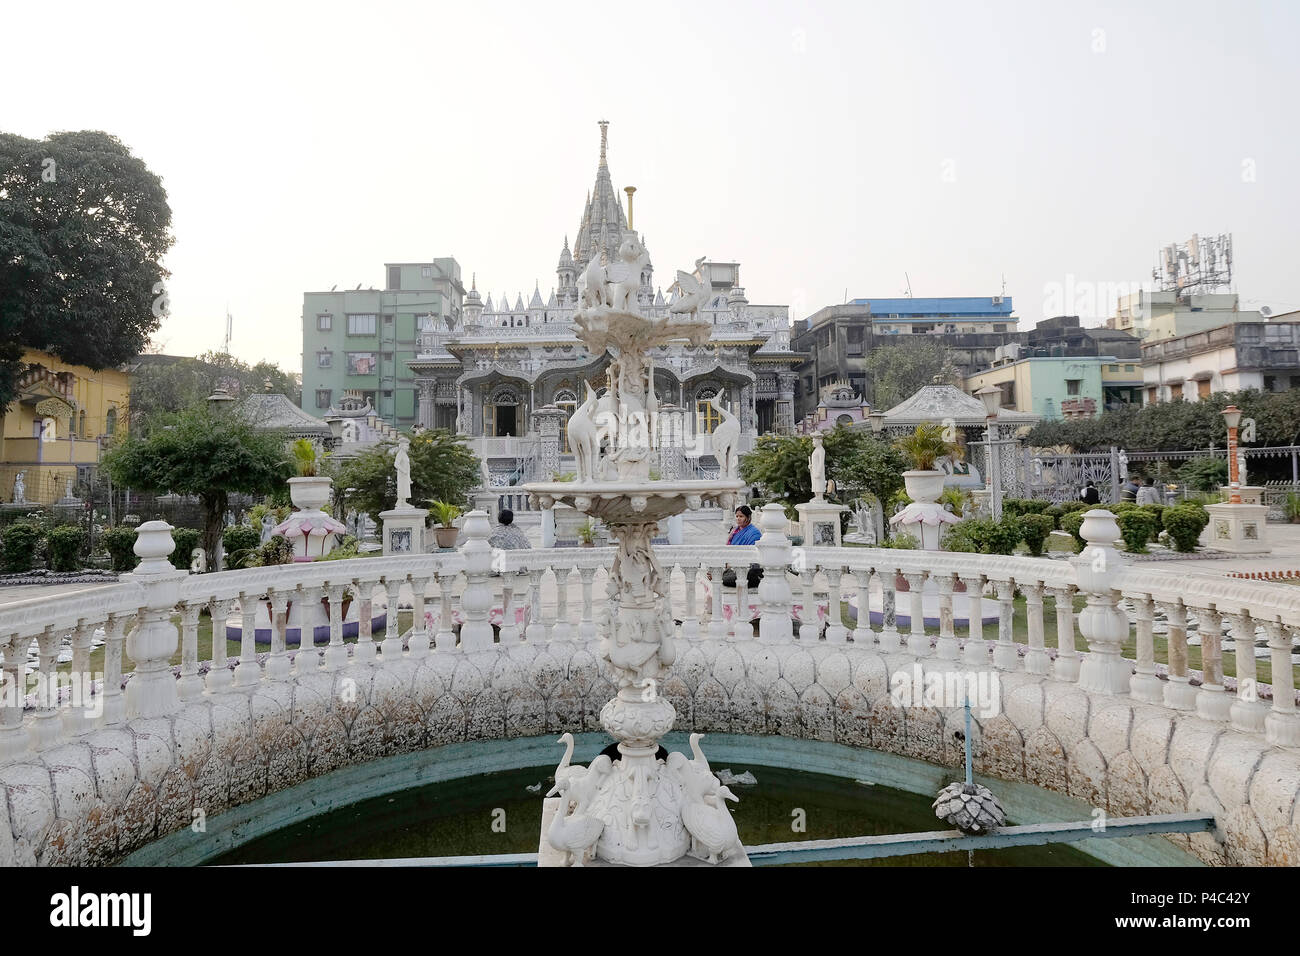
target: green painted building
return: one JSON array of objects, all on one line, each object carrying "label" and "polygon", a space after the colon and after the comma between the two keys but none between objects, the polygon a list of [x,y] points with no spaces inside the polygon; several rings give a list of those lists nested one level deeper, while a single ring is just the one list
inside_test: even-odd
[{"label": "green painted building", "polygon": [[402,430],[418,421],[419,401],[415,379],[409,364],[419,351],[420,334],[459,323],[464,291],[458,262],[449,256],[424,263],[386,263],[384,288],[304,293],[303,340],[302,409],[319,418],[346,394],[369,400],[381,419]]},{"label": "green painted building", "polygon": [[1103,355],[1099,356],[1038,356],[1003,360],[986,370],[967,376],[965,382],[966,391],[971,394],[988,385],[998,386],[1003,392],[1002,406],[1038,415],[1045,421],[1081,417],[1091,417],[1106,409],[1141,401],[1142,370],[1138,362]]}]

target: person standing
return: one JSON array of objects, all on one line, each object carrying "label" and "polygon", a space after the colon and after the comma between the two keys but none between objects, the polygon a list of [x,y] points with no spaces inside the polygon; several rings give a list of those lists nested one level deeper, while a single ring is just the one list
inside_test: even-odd
[{"label": "person standing", "polygon": [[1139,487],[1136,496],[1136,503],[1139,505],[1151,504],[1158,505],[1162,504],[1159,491],[1154,485],[1142,482]]},{"label": "person standing", "polygon": [[1130,475],[1122,486],[1120,496],[1122,501],[1135,501],[1140,479],[1135,478],[1134,476]]},{"label": "person standing", "polygon": [[[756,543],[761,537],[761,532],[752,522],[752,509],[746,505],[740,505],[735,512],[735,525],[730,531],[726,544],[730,546],[748,545]],[[761,566],[755,563],[751,565],[747,573],[747,587],[751,590],[757,588],[763,574]],[[736,572],[728,567],[723,574],[723,586],[733,588],[736,584]]]}]

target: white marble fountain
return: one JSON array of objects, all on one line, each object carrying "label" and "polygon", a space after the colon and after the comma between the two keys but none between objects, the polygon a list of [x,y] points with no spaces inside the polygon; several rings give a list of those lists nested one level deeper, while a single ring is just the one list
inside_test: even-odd
[{"label": "white marble fountain", "polygon": [[672,729],[676,716],[673,705],[658,693],[674,661],[673,623],[667,579],[650,545],[659,521],[710,502],[730,511],[743,484],[737,477],[735,454],[723,454],[724,470],[718,481],[649,479],[656,443],[650,349],[677,339],[703,345],[711,331],[695,308],[657,320],[640,314],[635,296],[647,256],[635,233],[627,232],[613,264],[593,260],[579,281],[581,306],[575,317],[575,331],[593,355],[610,352],[609,389],[601,398],[588,386],[586,400],[569,420],[568,437],[577,459],[578,474],[572,482],[534,483],[524,487],[543,509],[559,501],[603,521],[618,544],[607,588],[608,600],[597,624],[604,666],[619,692],[601,709],[601,724],[617,742],[617,758],[602,754],[587,767],[570,766],[572,742],[556,773],[555,800],[544,811],[541,865],[621,864],[639,866],[665,865],[748,864],[726,801],[734,798],[711,772],[694,736],[692,760],[677,752],[658,760],[659,739]]}]

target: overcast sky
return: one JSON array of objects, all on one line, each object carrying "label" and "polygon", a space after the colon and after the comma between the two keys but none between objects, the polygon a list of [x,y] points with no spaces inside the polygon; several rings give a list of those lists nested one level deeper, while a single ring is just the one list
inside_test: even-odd
[{"label": "overcast sky", "polygon": [[790,304],[793,319],[847,298],[903,295],[929,296],[998,294],[1004,278],[1024,327],[1056,311],[1077,312],[1094,325],[1113,311],[1113,292],[1149,280],[1157,248],[1191,236],[1232,232],[1242,308],[1300,309],[1295,252],[1300,217],[1297,36],[1300,4],[1287,2],[702,3],[305,3],[263,2],[252,4],[31,3],[7,6],[0,129],[35,138],[61,129],[101,129],[117,135],[164,180],[177,241],[168,258],[172,315],[157,335],[166,352],[189,355],[221,346],[227,303],[235,321],[232,353],[300,369],[302,292],[384,284],[383,263],[454,255],[484,294],[550,292],[563,237],[574,234],[598,164],[598,119],[610,119],[609,163],[616,187],[637,186],[635,216],[664,289],[699,256],[738,261],[750,302]]}]

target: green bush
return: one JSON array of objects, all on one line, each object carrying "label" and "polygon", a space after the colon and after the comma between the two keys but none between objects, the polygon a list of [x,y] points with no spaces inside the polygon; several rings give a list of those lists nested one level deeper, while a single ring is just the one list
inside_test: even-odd
[{"label": "green bush", "polygon": [[1200,457],[1192,459],[1177,470],[1178,478],[1185,484],[1198,491],[1211,492],[1217,491],[1219,487],[1228,483],[1229,465],[1225,458]]},{"label": "green bush", "polygon": [[1079,500],[1074,500],[1065,502],[1058,506],[1066,513],[1089,510],[1095,506]]},{"label": "green bush", "polygon": [[1152,540],[1154,540],[1163,526],[1163,516],[1166,506],[1159,504],[1148,504],[1140,506],[1140,509],[1148,513],[1154,520],[1154,529],[1152,533]]},{"label": "green bush", "polygon": [[1055,526],[1055,522],[1052,516],[1044,513],[1030,513],[1022,516],[1018,519],[1020,524],[1023,539],[1031,554],[1036,557],[1042,555],[1045,542]]},{"label": "green bush", "polygon": [[256,566],[270,566],[291,563],[293,559],[293,553],[292,548],[285,537],[281,535],[274,535],[257,550]]},{"label": "green bush", "polygon": [[916,536],[905,532],[898,532],[886,540],[881,546],[885,548],[910,550],[919,549],[920,543]]},{"label": "green bush", "polygon": [[2,542],[0,542],[0,570],[6,573],[16,573],[30,570],[35,566],[38,547],[44,536],[41,528],[37,525],[27,522],[20,522],[9,525],[4,531]]},{"label": "green bush", "polygon": [[1081,533],[1081,526],[1084,520],[1084,512],[1076,509],[1065,514],[1061,520],[1061,530],[1068,532],[1074,537],[1077,545],[1076,550],[1082,550],[1087,544]]},{"label": "green bush", "polygon": [[999,523],[990,518],[970,519],[950,527],[944,542],[945,548],[950,551],[992,554],[1012,554],[1023,536],[1020,520],[1014,516],[1005,515]]},{"label": "green bush", "polygon": [[1199,537],[1209,520],[1208,512],[1201,505],[1191,504],[1179,504],[1165,509],[1163,517],[1164,528],[1169,534],[1177,551],[1188,553],[1195,551]]},{"label": "green bush", "polygon": [[112,570],[116,572],[131,572],[139,561],[133,550],[137,535],[136,528],[121,525],[108,529],[103,533],[102,540],[105,548],[110,556]]},{"label": "green bush", "polygon": [[1053,505],[1049,500],[1037,499],[1005,498],[1003,502],[1003,514],[1017,517],[1029,514],[1041,514],[1047,512]]},{"label": "green bush", "polygon": [[337,547],[322,558],[316,560],[345,560],[359,557],[359,541],[354,535],[344,535]]},{"label": "green bush", "polygon": [[180,570],[187,570],[191,567],[192,559],[192,551],[199,546],[201,535],[199,531],[195,529],[181,527],[172,529],[172,536],[175,546],[170,558],[172,565]]},{"label": "green bush", "polygon": [[80,527],[73,525],[63,525],[50,529],[45,538],[50,569],[57,572],[67,572],[76,571],[80,565],[80,553],[85,535]]},{"label": "green bush", "polygon": [[251,567],[260,542],[260,532],[257,528],[241,525],[225,528],[222,537],[226,569],[237,569]]},{"label": "green bush", "polygon": [[1157,528],[1154,517],[1143,508],[1126,509],[1116,517],[1128,551],[1135,553],[1147,553],[1146,544],[1154,535]]}]

